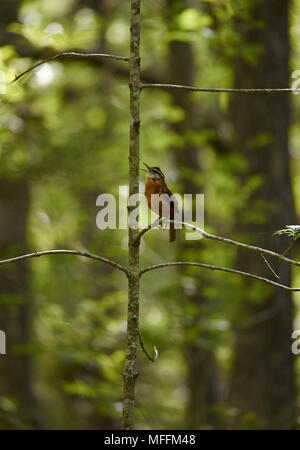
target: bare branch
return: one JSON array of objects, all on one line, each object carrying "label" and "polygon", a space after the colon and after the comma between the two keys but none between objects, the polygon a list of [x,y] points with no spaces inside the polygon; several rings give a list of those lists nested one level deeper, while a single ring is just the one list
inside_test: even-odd
[{"label": "bare branch", "polygon": [[110,259],[93,254],[86,251],[66,250],[58,250],[53,250],[37,252],[32,253],[19,256],[3,260],[0,260],[0,265],[3,265],[31,258],[38,257],[46,255],[67,254],[75,255],[93,259],[98,261],[103,262],[116,268],[122,271],[128,275],[128,268]]},{"label": "bare branch", "polygon": [[233,328],[234,331],[240,330],[248,328],[253,327],[256,325],[268,320],[272,317],[273,317],[277,314],[282,310],[284,306],[284,302],[277,302],[277,304],[273,304],[272,307],[267,308],[254,315],[252,318],[245,323],[239,323],[238,325],[234,325]]},{"label": "bare branch", "polygon": [[294,238],[288,247],[283,253],[282,255],[284,256],[285,255],[291,250],[294,245],[296,241],[296,238],[295,240]]},{"label": "bare branch", "polygon": [[153,229],[157,227],[157,226],[161,224],[162,218],[159,218],[145,228],[140,231],[134,242],[135,244],[139,243],[141,238],[145,233],[151,229]]},{"label": "bare branch", "polygon": [[270,270],[274,275],[278,280],[280,277],[275,271],[267,259],[263,254],[262,252],[261,255],[264,261]]},{"label": "bare branch", "polygon": [[241,88],[243,89],[235,88],[199,88],[191,86],[179,85],[172,84],[152,83],[145,83],[140,86],[141,89],[150,88],[176,89],[186,90],[196,92],[204,92],[219,93],[223,92],[234,93],[261,93],[265,94],[272,93],[279,93],[294,92],[292,93],[300,92],[300,89],[288,88]]},{"label": "bare branch", "polygon": [[155,362],[157,360],[158,356],[158,352],[156,346],[154,346],[154,353],[155,351],[154,357],[151,357],[148,353],[144,346],[142,338],[140,331],[138,333],[139,337],[139,341],[142,349],[146,356],[151,362]]},{"label": "bare branch", "polygon": [[[219,241],[251,251],[253,251],[257,253],[269,255],[289,264],[300,266],[300,262],[286,257],[273,251],[254,246],[219,236],[208,233],[196,226],[183,222],[167,219],[167,221],[171,223],[171,222],[179,224],[186,228],[197,232],[207,239],[215,240]],[[140,232],[141,237],[153,227],[149,226]]]},{"label": "bare branch", "polygon": [[263,277],[246,272],[241,271],[224,267],[207,264],[202,263],[186,262],[166,262],[168,263],[163,263],[150,266],[140,271],[141,275],[151,270],[159,269],[159,268],[171,266],[193,266],[200,267],[212,270],[216,270],[226,272],[232,273],[258,280],[263,282],[285,290],[290,291],[296,292],[300,292],[300,288],[294,288],[280,284],[278,283]]},{"label": "bare branch", "polygon": [[199,232],[202,236],[208,239],[219,241],[251,251],[271,256],[289,264],[300,266],[300,262],[286,257],[273,251],[254,246],[219,236],[208,233],[201,229],[193,225],[184,222],[174,221],[168,219],[169,222],[177,223],[182,225],[186,228]]},{"label": "bare branch", "polygon": [[119,56],[105,53],[86,53],[74,52],[71,51],[67,52],[63,52],[50,57],[43,60],[35,64],[20,74],[15,77],[11,82],[12,83],[16,82],[18,80],[28,73],[34,70],[40,66],[48,62],[50,62],[56,59],[65,57],[67,58],[71,57],[90,58],[96,58],[98,57],[118,60],[129,61],[128,57]]}]

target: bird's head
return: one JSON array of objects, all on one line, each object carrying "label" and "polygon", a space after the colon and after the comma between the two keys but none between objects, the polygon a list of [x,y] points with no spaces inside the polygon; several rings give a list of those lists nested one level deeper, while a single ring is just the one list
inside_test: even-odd
[{"label": "bird's head", "polygon": [[146,165],[147,170],[144,169],[144,170],[146,173],[146,178],[147,176],[155,180],[164,179],[164,175],[159,167],[155,166],[151,167],[144,163],[145,167]]}]

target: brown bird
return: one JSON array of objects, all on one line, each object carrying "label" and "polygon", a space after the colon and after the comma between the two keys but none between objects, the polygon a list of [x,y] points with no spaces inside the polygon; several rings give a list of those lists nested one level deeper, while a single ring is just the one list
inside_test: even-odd
[{"label": "brown bird", "polygon": [[[159,217],[166,217],[174,220],[175,212],[177,212],[177,202],[175,198],[169,199],[173,194],[166,184],[164,175],[159,167],[150,167],[144,163],[147,168],[146,172],[145,193],[149,209],[150,209],[159,215]],[[174,227],[174,223],[170,223],[169,238],[169,242],[175,241],[176,237],[176,231]],[[150,196],[155,194],[161,195],[165,193],[164,198],[160,200],[152,196],[152,202]],[[167,211],[168,215],[164,216]]]}]

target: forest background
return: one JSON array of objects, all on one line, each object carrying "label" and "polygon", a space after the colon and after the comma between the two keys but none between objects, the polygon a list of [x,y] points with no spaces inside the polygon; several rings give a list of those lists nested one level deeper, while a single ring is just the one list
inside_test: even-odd
[{"label": "forest background", "polygon": [[[146,348],[158,347],[159,359],[152,365],[140,350],[136,403],[136,427],[149,429],[299,428],[300,358],[292,354],[292,331],[300,328],[299,295],[230,274],[205,271],[195,267],[174,267],[146,273],[141,284],[140,328]],[[118,196],[119,185],[128,185],[128,67],[119,62],[97,58],[81,59],[64,58],[46,64],[6,88],[0,99],[0,260],[31,251],[59,248],[85,249],[127,264],[127,230],[98,230],[96,226],[96,197],[104,191]],[[119,429],[122,407],[122,376],[126,338],[127,279],[108,266],[72,256],[60,255],[24,261],[0,268],[0,329],[6,332],[8,354],[0,356],[0,428]],[[205,230],[282,253],[290,240],[272,234],[286,225],[299,223],[300,201],[300,159],[299,96],[291,93],[257,94],[195,93],[176,90],[143,90],[141,110],[141,161],[161,167],[173,192],[205,194]],[[142,80],[147,83],[168,83],[221,88],[290,88],[300,68],[300,1],[262,0],[142,0]],[[37,61],[63,51],[106,52],[127,56],[129,47],[129,2],[112,0],[0,0],[0,69],[8,82]],[[174,246],[168,242],[167,232],[154,230],[144,237],[141,248],[141,266],[173,260],[202,262],[231,267],[274,278],[263,258],[218,243],[185,240],[183,232]],[[299,269],[271,261],[283,285],[300,286]],[[300,250],[297,242],[291,254],[297,260]]]}]

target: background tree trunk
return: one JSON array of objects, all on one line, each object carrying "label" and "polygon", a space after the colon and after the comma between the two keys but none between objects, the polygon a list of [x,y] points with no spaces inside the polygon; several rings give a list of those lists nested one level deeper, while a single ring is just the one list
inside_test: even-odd
[{"label": "background tree trunk", "polygon": [[[25,261],[22,263],[2,268],[0,272],[0,327],[6,334],[7,354],[0,359],[0,371],[1,375],[0,396],[7,396],[16,402],[18,420],[27,425],[37,423],[34,417],[34,396],[31,381],[32,356],[25,352],[25,347],[29,342],[32,329],[32,321],[31,302],[29,284],[29,263]],[[17,254],[24,254],[28,249],[26,231],[30,202],[28,180],[24,177],[13,179],[0,177],[0,252],[2,257]],[[17,14],[20,1],[3,0],[0,5],[0,45],[8,45],[16,36],[7,32],[6,26],[17,19]],[[0,414],[0,427],[14,427],[13,421],[5,419]]]},{"label": "background tree trunk", "polygon": [[[250,292],[253,282],[244,283],[244,290],[241,300],[249,319],[248,324],[241,324],[235,336],[234,362],[232,376],[232,403],[240,408],[241,418],[240,426],[276,428],[289,428],[295,424],[295,403],[293,357],[290,349],[293,318],[291,296],[289,292],[281,290],[259,291],[261,298],[251,303]],[[288,129],[290,121],[290,95],[243,95],[234,96],[231,107],[232,122],[235,130],[235,143],[238,149],[245,157],[248,163],[248,171],[243,180],[246,184],[253,174],[261,174],[263,184],[255,191],[239,216],[238,230],[253,231],[253,227],[267,233],[255,235],[255,244],[265,248],[271,248],[280,253],[287,247],[287,243],[272,236],[273,231],[293,222],[293,204],[289,168]],[[249,65],[241,58],[237,57],[234,64],[235,88],[281,87],[290,85],[289,72],[288,1],[271,0],[257,3],[253,11],[253,19],[263,21],[265,26],[248,31],[237,25],[247,43],[258,44],[263,52],[256,65]],[[255,254],[246,256],[239,253],[238,264],[239,269],[254,273],[271,275],[266,266]],[[272,265],[280,276],[280,282],[289,286],[291,281],[290,266],[272,261]],[[262,224],[258,226],[251,218],[253,213],[265,216]],[[247,228],[241,218],[248,214]]]},{"label": "background tree trunk", "polygon": [[[218,401],[217,371],[213,347],[201,346],[196,344],[194,339],[189,339],[184,346],[184,356],[187,367],[187,376],[186,383],[188,390],[188,401],[186,411],[186,426],[191,429],[214,425],[216,421],[211,409],[212,405]],[[184,118],[171,126],[184,143],[171,149],[178,174],[178,180],[180,184],[181,194],[198,194],[203,192],[203,186],[196,182],[197,176],[192,176],[199,173],[201,169],[198,158],[198,148],[187,139],[189,130],[199,131],[201,117],[195,105],[199,97],[195,99],[195,94],[178,89],[170,90],[174,105],[184,111]],[[194,53],[191,43],[172,39],[169,44],[168,76],[166,78],[171,84],[194,85],[195,69]],[[195,287],[194,291],[187,293],[181,286],[181,296],[185,298],[183,308],[183,326],[192,327],[201,335],[204,341],[209,338],[205,329],[206,318],[199,311],[205,309],[206,300],[203,296],[202,292],[205,281],[205,275],[199,273],[194,279]],[[196,252],[198,259],[201,249],[201,241],[185,241],[182,234],[177,232],[177,261],[186,260],[186,252]],[[177,15],[189,7],[189,2],[185,0],[167,0],[167,20],[168,26],[172,31],[172,23]],[[192,320],[185,311],[185,306],[188,311],[188,303],[191,303],[198,308],[199,313],[194,315]],[[183,268],[179,270],[182,278],[187,274],[187,270]]]},{"label": "background tree trunk", "polygon": [[[1,305],[0,316],[0,327],[6,334],[7,354],[0,359],[1,377],[0,395],[11,398],[17,405],[17,413],[18,419],[27,424],[32,423],[33,415],[34,397],[31,383],[32,373],[31,356],[25,352],[25,347],[29,342],[31,334],[31,318],[32,314],[29,284],[29,263],[25,261],[18,264],[1,268],[0,275],[0,301]],[[26,226],[29,209],[29,200],[28,185],[25,179],[12,181],[1,178],[0,183],[0,250],[1,256],[6,257],[13,254],[23,254],[28,251],[26,235]],[[0,426],[9,427],[10,423],[2,422],[2,416],[0,416]]]}]

